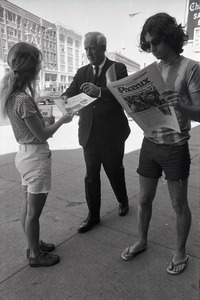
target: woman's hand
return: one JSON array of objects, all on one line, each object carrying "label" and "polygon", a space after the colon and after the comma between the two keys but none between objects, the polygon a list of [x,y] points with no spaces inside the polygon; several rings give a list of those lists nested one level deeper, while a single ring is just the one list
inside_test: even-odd
[{"label": "woman's hand", "polygon": [[66,114],[62,116],[62,119],[63,123],[68,123],[72,121],[74,114],[68,113],[66,113]]}]

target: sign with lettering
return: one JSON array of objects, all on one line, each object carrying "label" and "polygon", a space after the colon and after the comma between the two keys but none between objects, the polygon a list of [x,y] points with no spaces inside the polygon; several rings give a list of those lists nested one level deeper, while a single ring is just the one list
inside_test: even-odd
[{"label": "sign with lettering", "polygon": [[188,7],[187,24],[187,33],[189,37],[189,40],[193,40],[194,38],[194,34],[195,28],[200,28],[200,0],[189,0],[188,3]]},{"label": "sign with lettering", "polygon": [[194,52],[200,52],[200,27],[197,28],[195,28],[194,31],[193,48]]}]

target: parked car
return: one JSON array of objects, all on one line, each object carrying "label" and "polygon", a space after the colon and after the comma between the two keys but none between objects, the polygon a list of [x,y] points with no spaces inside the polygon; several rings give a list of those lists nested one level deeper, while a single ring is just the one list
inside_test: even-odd
[{"label": "parked car", "polygon": [[56,99],[60,98],[61,93],[60,92],[52,91],[42,91],[38,93],[36,97],[36,101],[40,104],[48,105],[51,104],[51,105],[54,104],[54,99]]}]

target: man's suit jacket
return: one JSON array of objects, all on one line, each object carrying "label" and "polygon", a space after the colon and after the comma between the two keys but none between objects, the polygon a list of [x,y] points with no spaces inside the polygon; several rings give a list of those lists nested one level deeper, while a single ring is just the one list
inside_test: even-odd
[{"label": "man's suit jacket", "polygon": [[[87,106],[80,111],[79,128],[79,142],[84,148],[88,140],[92,127],[95,126],[95,131],[100,142],[104,145],[115,142],[125,141],[130,133],[130,129],[128,123],[128,121],[121,106],[106,86],[106,72],[111,65],[115,62],[115,68],[117,80],[123,78],[127,76],[127,72],[126,68],[124,64],[112,61],[107,58],[102,70],[95,84],[96,85],[101,88],[101,98],[99,98],[92,103]],[[74,96],[82,92],[80,88],[83,83],[88,82],[93,82],[94,75],[93,74],[93,68],[91,64],[81,67],[77,72],[72,82],[69,87],[63,95],[70,97]]]}]

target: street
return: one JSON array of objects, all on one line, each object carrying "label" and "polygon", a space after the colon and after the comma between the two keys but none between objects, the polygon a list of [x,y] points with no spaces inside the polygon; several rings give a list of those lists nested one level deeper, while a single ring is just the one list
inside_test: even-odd
[{"label": "street", "polygon": [[[59,150],[76,149],[81,148],[78,142],[78,122],[79,116],[75,115],[73,119],[70,123],[62,125],[54,135],[53,137],[48,140],[51,150]],[[0,121],[0,141],[1,139],[0,155],[6,154],[18,151],[18,144],[15,139],[11,126],[8,120]],[[131,132],[126,142],[125,149],[125,153],[128,153],[132,151],[136,150],[140,148],[143,137],[143,132],[135,122],[129,117],[129,125],[131,129]],[[61,114],[56,106],[53,106],[53,114],[57,120],[61,115]]]}]

